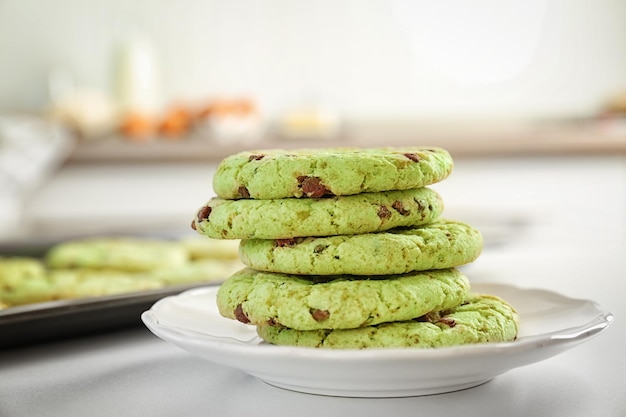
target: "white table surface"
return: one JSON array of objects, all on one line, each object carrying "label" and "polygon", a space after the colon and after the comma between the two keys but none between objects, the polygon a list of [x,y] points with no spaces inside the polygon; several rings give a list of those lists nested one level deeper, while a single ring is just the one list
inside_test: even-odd
[{"label": "white table surface", "polygon": [[[621,157],[598,160],[592,166],[579,159],[560,161],[475,161],[459,164],[454,175],[464,178],[440,187],[451,213],[460,202],[479,204],[474,196],[478,192],[483,200],[501,201],[505,207],[523,209],[515,215],[527,213],[530,206],[535,208],[532,224],[508,234],[502,245],[489,244],[480,258],[464,270],[471,281],[508,283],[524,287],[542,287],[573,297],[592,299],[615,314],[616,320],[605,332],[571,350],[544,361],[512,370],[481,386],[458,392],[422,397],[387,399],[338,398],[296,393],[269,386],[248,375],[193,356],[159,339],[140,326],[133,329],[0,352],[0,417],[64,416],[321,416],[442,415],[485,416],[593,416],[626,417],[626,307],[626,242],[624,229],[626,185],[626,165]],[[505,211],[489,212],[495,217]]]}]

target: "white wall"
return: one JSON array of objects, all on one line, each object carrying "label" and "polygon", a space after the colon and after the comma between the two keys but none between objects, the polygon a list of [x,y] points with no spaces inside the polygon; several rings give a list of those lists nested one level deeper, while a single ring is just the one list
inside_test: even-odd
[{"label": "white wall", "polygon": [[404,115],[447,116],[463,115],[534,116],[581,114],[595,110],[609,94],[626,87],[626,2],[619,0],[535,0],[523,2],[488,1],[465,1],[355,0],[340,1],[246,0],[225,1],[209,0],[155,1],[139,0],[0,0],[0,109],[40,109],[46,101],[46,76],[54,66],[70,70],[79,86],[111,89],[115,48],[131,28],[139,28],[152,38],[159,51],[164,100],[208,98],[219,94],[250,94],[270,113],[303,100],[316,100],[334,105],[349,117]]}]

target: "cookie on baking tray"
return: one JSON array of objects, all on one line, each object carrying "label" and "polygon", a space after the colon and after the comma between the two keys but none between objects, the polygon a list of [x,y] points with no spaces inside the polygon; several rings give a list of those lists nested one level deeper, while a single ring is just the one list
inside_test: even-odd
[{"label": "cookie on baking tray", "polygon": [[246,268],[229,277],[220,287],[217,294],[217,306],[222,316],[246,323],[278,325],[300,330],[354,328],[387,322],[409,320],[433,311],[444,310],[462,303],[469,292],[470,287],[468,279],[456,269],[436,270],[403,274],[371,277],[339,276],[303,276],[264,272]]},{"label": "cookie on baking tray", "polygon": [[46,255],[46,263],[49,268],[79,268],[102,269],[114,269],[119,271],[140,272],[153,270],[158,268],[180,266],[187,263],[190,255],[184,247],[178,243],[161,240],[155,240],[126,237],[109,237],[105,238],[79,239],[60,243],[51,248]]},{"label": "cookie on baking tray", "polygon": [[341,235],[377,232],[403,226],[411,226],[429,223],[439,217],[443,210],[443,201],[437,192],[427,187],[416,189],[362,194],[315,199],[297,199],[255,200],[251,199],[233,200],[214,198],[199,210],[192,223],[192,228],[209,237],[219,239],[286,239],[296,237]]},{"label": "cookie on baking tray", "polygon": [[39,259],[23,256],[0,256],[0,288],[6,286],[17,284],[27,280],[45,275],[45,266]]},{"label": "cookie on baking tray", "polygon": [[301,331],[275,325],[263,324],[257,326],[257,332],[261,338],[271,344],[323,348],[351,349],[374,348],[435,348],[482,343],[510,342],[516,339],[519,319],[515,309],[503,300],[495,296],[471,294],[464,303],[445,311],[430,313],[415,320],[387,323],[350,329]]},{"label": "cookie on baking tray", "polygon": [[47,301],[50,297],[50,285],[48,281],[44,264],[36,258],[24,257],[19,257],[0,257],[0,303],[8,305],[18,305],[33,302]]},{"label": "cookie on baking tray", "polygon": [[208,284],[221,282],[228,277],[246,266],[238,259],[213,259],[207,258],[192,261],[184,265],[174,267],[157,269],[143,274],[155,281],[167,286],[194,283],[204,283]]},{"label": "cookie on baking tray", "polygon": [[398,274],[421,270],[450,268],[466,264],[475,260],[482,251],[483,239],[479,231],[464,223],[450,220],[436,220],[430,224],[408,228],[400,228],[378,233],[324,237],[311,237],[273,240],[265,239],[242,240],[240,246],[240,255],[244,264],[258,270],[294,274],[317,275],[336,275],[341,274],[364,275],[381,275]]},{"label": "cookie on baking tray", "polygon": [[80,268],[74,269],[62,269],[46,270],[42,262],[34,258],[1,258],[0,263],[0,302],[13,306],[72,298],[107,295],[160,288],[163,284],[149,277],[138,274],[107,270],[97,270]]},{"label": "cookie on baking tray", "polygon": [[418,188],[438,182],[446,178],[453,170],[453,160],[445,149],[429,147],[401,147],[399,148],[372,148],[368,149],[346,148],[248,151],[235,154],[223,159],[219,165],[213,178],[213,188],[218,197],[225,199],[270,199],[333,196]]},{"label": "cookie on baking tray", "polygon": [[180,244],[187,250],[191,261],[206,260],[233,260],[238,259],[239,255],[238,253],[239,243],[237,240],[225,240],[211,239],[204,236],[196,236],[190,237],[184,237],[179,240]]},{"label": "cookie on baking tray", "polygon": [[238,241],[213,240],[205,237],[182,238],[177,241],[125,236],[127,237],[109,237],[87,238],[62,241],[48,248],[41,258],[10,256],[0,256],[0,304],[10,307],[21,305],[75,298],[94,297],[159,289],[168,286],[200,283],[215,284],[246,266],[238,259]]},{"label": "cookie on baking tray", "polygon": [[48,276],[51,287],[52,299],[56,300],[103,296],[151,290],[158,289],[163,287],[163,283],[143,274],[110,270],[100,270],[79,268],[77,269],[56,269],[49,271]]}]

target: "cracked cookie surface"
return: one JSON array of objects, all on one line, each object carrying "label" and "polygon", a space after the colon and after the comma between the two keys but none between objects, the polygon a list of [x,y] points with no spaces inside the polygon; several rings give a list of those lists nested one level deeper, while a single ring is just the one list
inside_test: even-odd
[{"label": "cracked cookie surface", "polygon": [[317,330],[301,331],[277,326],[263,325],[257,326],[258,335],[269,343],[294,346],[322,348],[351,349],[376,348],[436,348],[470,344],[508,342],[515,340],[518,332],[519,319],[515,309],[503,300],[493,295],[471,294],[463,304],[437,314],[430,314],[417,320],[382,324],[354,329],[334,330]]},{"label": "cracked cookie surface", "polygon": [[220,287],[217,294],[217,305],[222,316],[246,323],[277,325],[300,330],[352,328],[362,327],[386,322],[410,320],[430,312],[451,308],[463,302],[469,292],[470,286],[468,279],[456,269],[436,270],[404,274],[371,277],[339,276],[301,276],[258,271],[246,268],[229,277]]},{"label": "cracked cookie surface", "polygon": [[371,233],[403,226],[412,226],[429,223],[438,218],[443,211],[443,201],[437,192],[427,187],[416,189],[362,194],[312,199],[299,199],[291,198],[271,200],[258,200],[248,199],[238,200],[212,199],[198,211],[191,227],[201,234],[218,239],[284,239],[296,237]]},{"label": "cracked cookie surface", "polygon": [[399,274],[412,271],[447,268],[463,265],[474,261],[482,251],[483,239],[479,231],[464,223],[450,220],[436,220],[431,223],[411,228],[400,228],[378,233],[324,237],[313,237],[297,238],[287,242],[279,240],[259,239],[242,240],[240,244],[240,257],[244,264],[258,270],[295,274],[318,275],[350,274],[355,275],[378,275]]},{"label": "cracked cookie surface", "polygon": [[261,199],[300,198],[359,194],[357,193],[413,189],[436,183],[446,178],[453,170],[453,160],[446,150],[434,147],[362,148],[347,148],[246,151],[229,156],[221,161],[213,177],[213,188],[218,197],[225,199],[239,199],[244,198]]}]

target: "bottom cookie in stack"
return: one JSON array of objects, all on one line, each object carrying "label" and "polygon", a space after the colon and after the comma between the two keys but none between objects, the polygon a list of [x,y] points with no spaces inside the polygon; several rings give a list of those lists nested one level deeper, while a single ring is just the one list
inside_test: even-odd
[{"label": "bottom cookie in stack", "polygon": [[257,330],[261,338],[272,344],[308,347],[337,348],[389,348],[393,347],[434,348],[469,344],[503,342],[514,340],[517,334],[517,314],[511,306],[496,296],[483,294],[470,294],[461,305],[448,309],[429,313],[413,320],[387,323],[351,329],[333,329],[301,331],[280,326],[258,325]]}]

